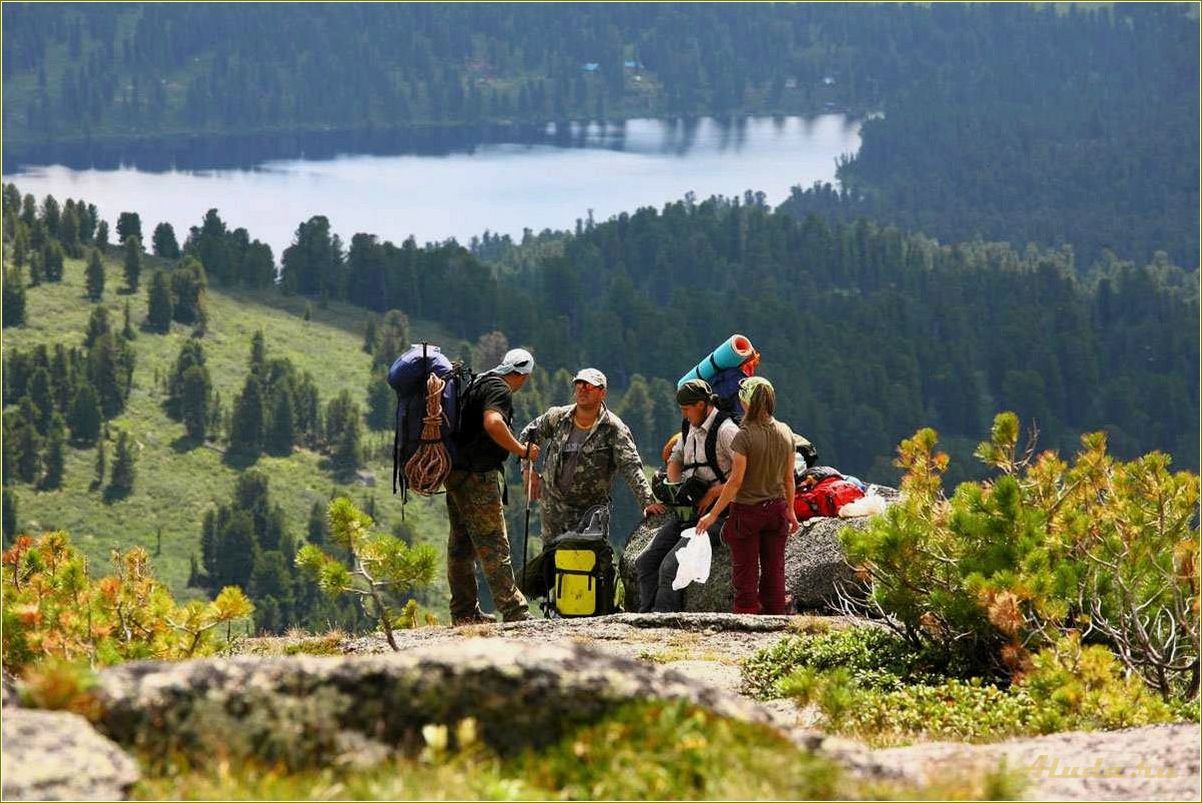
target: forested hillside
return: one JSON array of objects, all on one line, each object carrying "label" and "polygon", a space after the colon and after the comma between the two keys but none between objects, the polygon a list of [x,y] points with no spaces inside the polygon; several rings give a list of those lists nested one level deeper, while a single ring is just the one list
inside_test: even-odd
[{"label": "forested hillside", "polygon": [[1149,4],[1108,13],[1082,13],[1071,3],[1065,15],[1036,14],[1011,4],[975,8],[933,8],[929,24],[916,24],[912,14],[889,36],[913,61],[906,72],[923,80],[889,88],[883,105],[884,115],[864,122],[861,150],[838,166],[841,194],[824,187],[796,189],[783,208],[799,216],[814,212],[848,221],[860,216],[921,231],[948,243],[973,238],[1008,240],[1020,249],[1028,242],[1073,247],[1078,267],[1088,269],[1109,249],[1123,258],[1146,262],[1162,249],[1173,262],[1193,269],[1198,266],[1199,22],[1186,16],[1186,7]]},{"label": "forested hillside", "polygon": [[[1177,3],[1093,7],[1002,4],[909,6],[837,4],[761,5],[586,4],[582,5],[316,4],[290,8],[285,19],[272,4],[161,5],[4,6],[5,160],[38,153],[91,161],[101,151],[116,161],[168,147],[172,162],[188,159],[175,135],[190,135],[188,149],[215,158],[248,148],[247,134],[273,135],[273,150],[301,150],[304,132],[353,131],[364,148],[422,140],[433,126],[443,144],[487,137],[534,136],[548,120],[626,119],[633,116],[811,113],[831,109],[880,114],[864,126],[862,151],[839,170],[846,197],[801,192],[786,206],[796,214],[822,210],[849,220],[860,214],[953,242],[975,238],[1074,246],[1079,267],[1089,267],[1108,247],[1120,258],[1145,263],[1162,249],[1176,265],[1197,266],[1198,82],[1196,63],[1199,42],[1196,9]],[[71,151],[45,151],[46,143],[76,143]]]},{"label": "forested hillside", "polygon": [[[357,235],[344,262],[283,258],[283,284],[321,290],[379,310],[400,304],[468,339],[495,327],[515,342],[532,344],[543,366],[558,368],[597,362],[619,388],[641,386],[640,377],[674,381],[732,331],[747,334],[764,353],[763,371],[779,384],[783,415],[817,443],[825,458],[852,472],[888,480],[893,447],[922,421],[967,451],[1000,408],[1037,422],[1043,445],[1072,449],[1080,431],[1106,428],[1116,453],[1127,456],[1157,448],[1173,452],[1182,466],[1196,466],[1198,391],[1198,296],[1195,275],[1160,261],[1144,266],[1111,259],[1089,280],[1078,276],[1069,250],[1016,250],[1005,244],[974,242],[942,247],[927,238],[863,221],[830,226],[815,216],[802,221],[766,208],[750,198],[679,202],[658,210],[647,208],[582,230],[580,234],[532,238],[522,247],[490,239],[476,249],[498,264],[494,270],[451,244],[423,250],[410,241],[399,247]],[[623,400],[621,409],[648,452],[654,454],[675,411],[656,416],[655,406],[665,404],[662,387],[642,405]]]}]

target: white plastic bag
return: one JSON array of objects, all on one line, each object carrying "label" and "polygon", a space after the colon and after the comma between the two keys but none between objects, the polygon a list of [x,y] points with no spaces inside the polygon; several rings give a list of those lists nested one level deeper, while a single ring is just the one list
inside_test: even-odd
[{"label": "white plastic bag", "polygon": [[885,511],[886,505],[884,498],[873,494],[869,494],[846,504],[839,508],[838,513],[839,518],[847,518],[877,515]]},{"label": "white plastic bag", "polygon": [[712,550],[708,533],[697,534],[694,528],[689,528],[681,532],[682,537],[689,538],[688,543],[676,553],[678,562],[678,569],[671,588],[676,591],[683,589],[692,582],[704,583],[708,578],[710,572],[712,557]]}]

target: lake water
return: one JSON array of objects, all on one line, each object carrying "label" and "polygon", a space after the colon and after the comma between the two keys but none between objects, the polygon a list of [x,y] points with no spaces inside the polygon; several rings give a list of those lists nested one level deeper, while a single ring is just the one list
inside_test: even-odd
[{"label": "lake water", "polygon": [[859,150],[859,122],[835,113],[811,118],[750,118],[727,124],[708,118],[695,121],[631,120],[620,126],[550,126],[518,144],[505,142],[457,143],[450,147],[411,146],[408,153],[385,155],[349,142],[344,153],[329,137],[318,146],[296,145],[274,151],[299,158],[267,158],[260,147],[243,167],[210,167],[230,160],[214,159],[209,166],[173,157],[165,170],[163,151],[93,157],[70,166],[5,165],[4,180],[37,197],[82,198],[94,204],[113,228],[121,211],[138,211],[146,238],[158,222],[171,222],[181,245],[190,226],[199,225],[206,210],[216,207],[229,227],[245,227],[252,237],[270,243],[277,260],[301,221],[322,213],[347,244],[354,233],[367,232],[398,243],[413,234],[419,243],[455,238],[464,243],[487,230],[520,239],[523,229],[570,229],[591,211],[597,221],[648,205],[659,207],[693,192],[699,200],[713,195],[740,196],[747,190],[763,192],[771,205],[784,200],[792,186],[834,180],[837,157]]}]

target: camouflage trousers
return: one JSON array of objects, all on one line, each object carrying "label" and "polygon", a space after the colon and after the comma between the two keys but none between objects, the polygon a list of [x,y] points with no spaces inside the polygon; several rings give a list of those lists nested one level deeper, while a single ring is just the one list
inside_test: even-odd
[{"label": "camouflage trousers", "polygon": [[604,505],[608,503],[608,498],[602,496],[597,502],[580,506],[571,506],[553,499],[548,495],[544,495],[540,502],[541,536],[543,547],[554,538],[566,531],[577,528],[582,518],[588,510],[596,505]]},{"label": "camouflage trousers", "polygon": [[451,593],[450,610],[453,620],[469,617],[476,613],[479,604],[475,562],[479,561],[498,611],[507,620],[528,609],[527,601],[515,582],[503,510],[499,474],[495,471],[480,473],[453,469],[446,482],[446,494],[450,531],[447,554],[447,573]]}]

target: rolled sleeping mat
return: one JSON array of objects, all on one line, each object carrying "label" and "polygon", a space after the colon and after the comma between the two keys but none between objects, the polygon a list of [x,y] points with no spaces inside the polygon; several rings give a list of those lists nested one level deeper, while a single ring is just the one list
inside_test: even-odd
[{"label": "rolled sleeping mat", "polygon": [[692,369],[678,380],[678,389],[687,381],[698,378],[708,381],[720,371],[738,367],[754,355],[755,351],[749,339],[743,335],[735,334],[719,346]]}]

